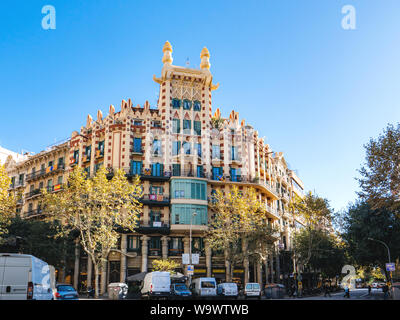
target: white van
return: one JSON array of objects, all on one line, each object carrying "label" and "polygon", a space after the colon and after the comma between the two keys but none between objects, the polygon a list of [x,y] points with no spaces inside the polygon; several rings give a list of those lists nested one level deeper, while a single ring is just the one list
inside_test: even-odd
[{"label": "white van", "polygon": [[217,294],[222,297],[231,298],[237,298],[238,296],[238,287],[236,283],[219,283],[217,287]]},{"label": "white van", "polygon": [[45,262],[31,255],[6,253],[0,253],[0,300],[52,300],[53,294],[51,287],[51,277],[49,265]]},{"label": "white van", "polygon": [[215,278],[212,278],[202,277],[200,278],[194,279],[191,285],[192,291],[194,296],[197,297],[213,297],[217,296],[217,286]]},{"label": "white van", "polygon": [[170,296],[171,290],[171,281],[169,272],[151,272],[147,274],[144,279],[143,284],[141,291],[142,298],[165,298]]}]

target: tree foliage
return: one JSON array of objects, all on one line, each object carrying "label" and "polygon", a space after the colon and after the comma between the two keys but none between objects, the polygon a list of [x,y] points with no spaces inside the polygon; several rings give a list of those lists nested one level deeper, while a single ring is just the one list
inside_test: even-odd
[{"label": "tree foliage", "polygon": [[0,164],[0,244],[2,241],[2,237],[6,232],[9,224],[11,219],[15,213],[16,200],[14,194],[10,193],[9,191],[11,180],[6,173],[5,167]]},{"label": "tree foliage", "polygon": [[179,267],[181,265],[172,259],[157,259],[152,261],[154,262],[152,263],[154,272],[155,271],[163,271],[170,272],[171,274],[175,273],[175,269]]},{"label": "tree foliage", "polygon": [[358,179],[361,190],[358,195],[364,200],[367,200],[373,209],[382,208],[387,208],[399,213],[400,205],[399,197],[400,187],[400,123],[395,126],[390,124],[385,128],[383,133],[376,139],[371,138],[369,142],[364,146],[366,151],[365,163],[359,171],[362,177]]},{"label": "tree foliage", "polygon": [[70,174],[67,185],[62,192],[49,194],[43,189],[45,210],[50,221],[57,220],[61,221],[62,231],[68,234],[72,231],[78,231],[81,246],[91,259],[93,264],[96,282],[95,286],[96,296],[98,296],[98,283],[99,273],[102,269],[102,265],[107,261],[109,253],[116,244],[119,238],[118,230],[133,230],[137,225],[139,215],[141,211],[141,204],[139,200],[142,194],[139,177],[132,183],[129,183],[123,170],[116,170],[112,179],[108,179],[106,169],[102,166],[93,178],[87,179],[85,173],[82,168],[76,167]]}]

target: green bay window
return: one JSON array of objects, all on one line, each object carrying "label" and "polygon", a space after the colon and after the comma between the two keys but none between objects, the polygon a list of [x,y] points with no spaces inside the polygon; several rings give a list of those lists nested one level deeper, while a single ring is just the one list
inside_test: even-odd
[{"label": "green bay window", "polygon": [[171,195],[173,199],[190,199],[203,200],[207,200],[206,196],[207,184],[205,181],[186,179],[173,179],[171,182]]},{"label": "green bay window", "polygon": [[[192,225],[207,225],[207,206],[205,205],[180,204],[171,204],[171,224],[179,224],[190,225],[192,221]],[[192,214],[196,211],[196,215]]]}]

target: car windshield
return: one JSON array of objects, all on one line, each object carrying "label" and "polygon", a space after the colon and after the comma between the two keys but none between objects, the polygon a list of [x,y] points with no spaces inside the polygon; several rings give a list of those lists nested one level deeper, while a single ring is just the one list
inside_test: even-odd
[{"label": "car windshield", "polygon": [[202,281],[201,283],[201,287],[204,288],[215,288],[215,283],[212,281]]},{"label": "car windshield", "polygon": [[186,291],[187,289],[186,285],[182,284],[175,284],[175,290],[180,291]]},{"label": "car windshield", "polygon": [[246,285],[246,289],[252,290],[250,289],[257,290],[260,288],[260,287],[258,283],[253,283],[255,284],[248,284]]},{"label": "car windshield", "polygon": [[75,289],[74,288],[70,286],[62,285],[63,286],[58,286],[57,289],[59,291],[75,291]]}]

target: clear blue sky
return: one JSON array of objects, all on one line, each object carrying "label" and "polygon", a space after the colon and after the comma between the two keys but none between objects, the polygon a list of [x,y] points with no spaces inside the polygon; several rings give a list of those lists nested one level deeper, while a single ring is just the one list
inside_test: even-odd
[{"label": "clear blue sky", "polygon": [[[219,107],[225,117],[234,107],[241,117],[258,129],[275,151],[282,151],[293,169],[297,169],[307,188],[329,199],[334,209],[340,209],[355,199],[357,169],[365,159],[363,145],[373,136],[377,136],[387,124],[400,120],[400,0],[323,0],[217,1],[144,1],[101,0],[91,1],[59,0],[1,0],[0,7],[0,145],[16,151],[23,149],[38,152],[55,141],[69,137],[72,131],[85,124],[87,113],[95,117],[99,108],[106,114],[110,103],[119,109],[121,100],[131,98],[134,104],[143,104],[147,99],[154,106],[157,98],[157,84],[152,81],[153,74],[160,75],[163,43],[168,39],[173,47],[174,64],[183,66],[189,57],[191,67],[199,67],[201,49],[206,45],[211,53],[211,70],[220,87],[213,95],[213,108]],[[347,4],[355,5],[357,21],[357,30],[343,30],[341,8]],[[43,30],[41,7],[49,3],[56,8],[56,30]]]}]

